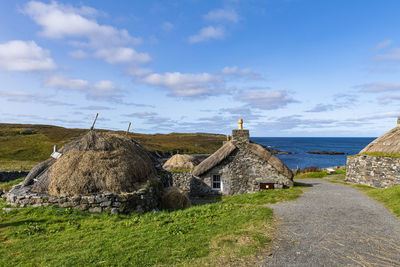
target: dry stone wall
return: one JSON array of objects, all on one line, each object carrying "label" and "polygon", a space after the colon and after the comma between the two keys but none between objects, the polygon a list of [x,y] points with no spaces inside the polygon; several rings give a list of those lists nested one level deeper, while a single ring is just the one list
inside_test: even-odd
[{"label": "dry stone wall", "polygon": [[75,196],[66,196],[56,197],[45,194],[40,194],[29,191],[31,187],[26,187],[12,191],[7,194],[7,202],[15,207],[34,206],[36,207],[53,205],[61,207],[69,207],[81,210],[87,210],[91,212],[98,212],[109,211],[113,213],[126,213],[134,211],[141,213],[155,209],[157,209],[159,205],[159,201],[162,191],[162,186],[156,185],[149,185],[133,193],[128,193],[119,195],[110,193]]},{"label": "dry stone wall", "polygon": [[385,188],[396,185],[400,185],[400,158],[388,157],[376,157],[365,155],[358,156],[347,157],[346,175],[346,181],[351,183],[364,185],[371,186],[377,188]]},{"label": "dry stone wall", "polygon": [[184,191],[189,193],[191,190],[191,186],[193,175],[192,177],[192,172],[188,171],[190,172],[171,172],[172,180],[172,186],[178,187],[179,188]]}]

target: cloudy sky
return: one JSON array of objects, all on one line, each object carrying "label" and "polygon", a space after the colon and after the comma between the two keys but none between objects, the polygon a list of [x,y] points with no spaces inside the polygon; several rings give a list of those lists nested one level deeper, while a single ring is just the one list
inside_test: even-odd
[{"label": "cloudy sky", "polygon": [[346,0],[324,1],[317,0],[221,1],[187,0],[173,1],[39,1],[1,0],[0,5],[0,122],[17,123],[36,123],[88,129],[95,114],[100,113],[97,128],[124,129],[132,121],[133,131],[147,133],[191,132],[209,132],[227,134],[236,127],[238,118],[243,118],[245,127],[251,130],[251,136],[377,136],[394,127],[400,111],[400,2],[396,0]]}]

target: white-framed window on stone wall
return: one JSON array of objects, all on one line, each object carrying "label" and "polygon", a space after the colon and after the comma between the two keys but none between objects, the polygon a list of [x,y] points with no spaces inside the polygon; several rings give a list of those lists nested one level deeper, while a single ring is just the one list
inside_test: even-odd
[{"label": "white-framed window on stone wall", "polygon": [[222,182],[221,175],[217,174],[213,174],[212,177],[211,186],[213,190],[223,191],[222,190]]}]

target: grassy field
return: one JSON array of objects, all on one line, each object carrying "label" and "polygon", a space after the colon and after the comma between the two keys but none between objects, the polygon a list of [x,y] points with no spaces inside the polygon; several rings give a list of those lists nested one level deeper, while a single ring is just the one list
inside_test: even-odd
[{"label": "grassy field", "polygon": [[303,186],[297,186],[291,189],[263,191],[255,194],[249,194],[227,197],[216,203],[190,207],[186,210],[154,212],[143,214],[116,215],[104,214],[93,214],[76,210],[55,207],[25,208],[6,212],[1,209],[6,206],[4,201],[0,200],[0,266],[15,266],[20,265],[39,266],[69,266],[73,265],[88,266],[119,266],[123,265],[144,266],[164,265],[201,266],[208,265],[219,266],[251,264],[259,250],[268,248],[274,231],[274,224],[272,210],[261,205],[294,199],[302,194]]},{"label": "grassy field", "polygon": [[[0,124],[0,170],[28,170],[38,163],[48,158],[51,154],[53,145],[61,146],[69,142],[74,138],[86,132],[88,130],[80,129],[70,129],[61,127],[45,125]],[[183,153],[213,153],[222,145],[222,141],[225,140],[225,136],[212,134],[198,133],[178,134],[180,133],[162,134],[156,134],[152,135],[135,133],[130,133],[131,136],[139,142],[147,149],[151,151],[157,151],[166,154],[170,154],[178,152]]]}]

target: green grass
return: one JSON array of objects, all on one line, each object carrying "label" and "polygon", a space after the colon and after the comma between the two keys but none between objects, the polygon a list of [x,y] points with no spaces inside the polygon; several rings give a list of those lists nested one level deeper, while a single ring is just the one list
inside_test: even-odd
[{"label": "green grass", "polygon": [[21,178],[16,179],[12,181],[1,183],[0,184],[0,188],[4,191],[9,191],[13,185],[15,185],[21,182],[25,179],[25,177],[21,177]]},{"label": "green grass", "polygon": [[352,186],[355,187],[366,193],[369,196],[377,201],[382,203],[383,204],[392,212],[397,216],[400,217],[400,186],[394,186],[387,188],[383,189],[379,189],[367,186],[357,185]]},{"label": "green grass", "polygon": [[344,169],[338,169],[333,172],[334,173],[328,174],[328,173],[324,171],[312,172],[300,173],[294,176],[296,177],[293,178],[298,179],[317,178],[323,178],[332,175],[343,175],[343,177],[346,173],[346,170]]},{"label": "green grass", "polygon": [[104,214],[92,214],[78,210],[52,207],[42,207],[38,208],[28,207],[8,212],[2,210],[6,203],[0,200],[0,261],[0,266],[43,266],[96,266],[101,265],[110,266],[119,265],[146,266],[165,265],[202,266],[206,265],[221,266],[231,264],[249,264],[261,249],[266,250],[271,242],[274,226],[272,210],[262,205],[296,198],[301,195],[303,187],[299,186],[292,189],[263,191],[258,193],[227,197],[216,203],[191,207],[185,210],[154,212],[143,214],[116,215]]},{"label": "green grass", "polygon": [[[88,131],[84,129],[70,129],[61,127],[45,125],[0,124],[0,170],[28,170],[38,163],[48,158],[52,151],[54,145],[61,147],[76,137]],[[195,154],[206,154],[215,152],[222,144],[226,137],[221,135],[202,133],[188,133],[154,134],[152,135],[148,134],[130,133],[130,135],[144,146],[147,150],[160,152],[164,154],[184,153]],[[32,134],[26,134],[27,129],[33,129]],[[107,130],[98,130],[102,132]]]},{"label": "green grass", "polygon": [[365,155],[376,157],[391,157],[400,158],[400,153],[391,153],[375,152],[366,152],[368,153],[363,153],[355,155],[349,156],[350,157],[360,156]]}]

